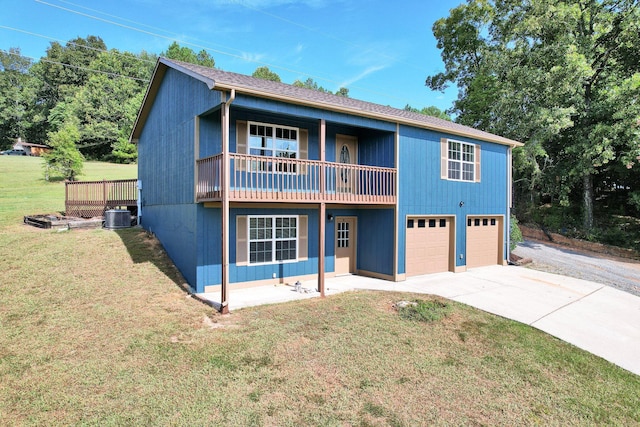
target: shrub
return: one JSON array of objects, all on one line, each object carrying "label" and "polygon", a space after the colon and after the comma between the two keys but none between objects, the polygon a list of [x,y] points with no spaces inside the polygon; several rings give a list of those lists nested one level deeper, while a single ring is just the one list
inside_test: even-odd
[{"label": "shrub", "polygon": [[517,244],[524,241],[522,233],[518,225],[518,221],[516,217],[512,214],[510,218],[510,251],[512,251],[516,248]]}]

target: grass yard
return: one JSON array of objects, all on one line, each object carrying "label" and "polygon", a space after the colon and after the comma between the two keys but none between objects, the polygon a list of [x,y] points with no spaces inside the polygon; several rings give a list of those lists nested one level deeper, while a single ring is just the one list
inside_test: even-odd
[{"label": "grass yard", "polygon": [[[44,178],[43,159],[38,157],[22,156],[0,156],[0,228],[22,221],[23,216],[33,214],[44,214],[65,211],[65,190],[64,181],[57,179],[47,182]],[[137,165],[112,164],[100,162],[85,162],[83,172],[79,179],[85,181],[97,180],[128,179],[137,178]]]},{"label": "grass yard", "polygon": [[[62,210],[65,202],[58,183],[44,183],[37,159],[0,158],[0,278],[0,425],[268,425],[387,426],[444,425],[640,425],[640,377],[530,327],[441,299],[423,303],[420,309],[443,308],[445,317],[401,316],[392,306],[396,301],[426,296],[369,292],[348,293],[326,298],[244,309],[223,317],[185,294],[180,277],[156,240],[139,229],[51,231],[20,225],[23,214]],[[123,169],[104,178],[130,178],[132,169]],[[89,168],[109,170],[112,165],[88,164]],[[88,179],[102,179],[88,173]]]}]

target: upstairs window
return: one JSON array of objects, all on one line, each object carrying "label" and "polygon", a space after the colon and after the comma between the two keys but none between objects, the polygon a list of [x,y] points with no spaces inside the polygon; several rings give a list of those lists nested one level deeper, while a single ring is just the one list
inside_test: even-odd
[{"label": "upstairs window", "polygon": [[[249,123],[249,154],[260,156],[274,157],[280,159],[299,159],[299,142],[298,138],[299,132],[297,128],[294,128],[256,123]],[[260,170],[273,170],[274,163],[277,171],[284,172],[295,172],[295,165],[282,162],[275,162],[265,161],[255,165]]]},{"label": "upstairs window", "polygon": [[480,182],[480,146],[476,144],[467,143],[459,141],[444,139],[441,140],[441,154],[442,160],[441,169],[441,177],[444,179],[471,182]]}]

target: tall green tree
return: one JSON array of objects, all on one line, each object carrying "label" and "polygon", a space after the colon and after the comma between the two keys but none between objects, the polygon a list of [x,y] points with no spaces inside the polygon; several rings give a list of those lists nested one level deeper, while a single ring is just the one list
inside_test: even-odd
[{"label": "tall green tree", "polygon": [[47,54],[30,68],[30,73],[37,83],[35,89],[36,99],[33,105],[29,133],[29,139],[33,142],[46,142],[48,133],[53,130],[49,127],[48,118],[50,112],[58,102],[70,102],[77,90],[85,85],[91,75],[90,65],[107,47],[100,37],[90,35],[85,38],[78,38],[68,41],[64,46],[57,42],[52,42],[47,50]]},{"label": "tall green tree", "polygon": [[19,48],[11,48],[7,51],[0,50],[0,147],[5,150],[19,137],[25,138],[28,125],[28,113],[32,102],[31,81],[31,77],[28,73],[31,63],[29,59],[22,56]]},{"label": "tall green tree", "polygon": [[95,71],[89,78],[85,85],[76,92],[70,107],[77,118],[80,135],[78,144],[84,155],[88,158],[108,160],[119,162],[134,162],[137,157],[135,147],[127,141],[144,95],[153,67],[153,63],[129,52],[123,52],[113,49],[102,53],[91,63],[91,68]]},{"label": "tall green tree", "polygon": [[201,50],[197,53],[185,46],[181,46],[176,42],[174,41],[167,50],[161,53],[161,56],[171,59],[208,67],[212,68],[215,67],[215,60],[205,49]]},{"label": "tall green tree", "polygon": [[[637,47],[640,43],[640,17],[638,0],[470,0],[450,11],[450,15],[437,21],[432,27],[445,64],[445,71],[428,77],[425,84],[433,89],[444,89],[450,82],[458,85],[459,93],[453,109],[459,122],[526,142],[524,150],[515,154],[517,182],[533,196],[535,192],[547,193],[561,205],[582,202],[583,226],[588,231],[593,225],[595,195],[615,190],[624,179],[639,168],[640,144],[638,72],[640,64]],[[579,201],[574,194],[582,194]]]},{"label": "tall green tree", "polygon": [[252,77],[278,82],[282,82],[280,76],[276,73],[272,71],[266,66],[261,66],[263,67],[259,67],[253,72]]}]

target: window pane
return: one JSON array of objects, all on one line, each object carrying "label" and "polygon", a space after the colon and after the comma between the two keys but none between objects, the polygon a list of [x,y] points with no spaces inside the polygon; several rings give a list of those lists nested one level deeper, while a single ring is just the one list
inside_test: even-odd
[{"label": "window pane", "polygon": [[460,149],[460,143],[450,141],[449,144],[448,154],[448,158],[451,160],[460,160],[461,156]]},{"label": "window pane", "polygon": [[277,242],[281,244],[276,248],[276,261],[282,261],[295,259],[296,249],[296,240],[284,240],[286,241]]},{"label": "window pane", "polygon": [[436,220],[434,219],[430,219],[429,222],[429,227],[432,228],[436,227]]},{"label": "window pane", "polygon": [[474,161],[474,147],[473,145],[463,144],[463,161],[472,162]]},{"label": "window pane", "polygon": [[461,176],[460,169],[460,163],[458,162],[453,161],[449,160],[448,164],[449,164],[448,178],[451,179],[460,179],[460,174]]},{"label": "window pane", "polygon": [[462,179],[466,181],[473,181],[474,179],[474,164],[466,164],[466,163],[461,166],[463,166],[463,170]]}]

